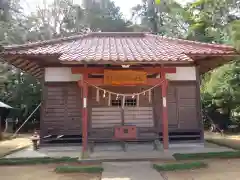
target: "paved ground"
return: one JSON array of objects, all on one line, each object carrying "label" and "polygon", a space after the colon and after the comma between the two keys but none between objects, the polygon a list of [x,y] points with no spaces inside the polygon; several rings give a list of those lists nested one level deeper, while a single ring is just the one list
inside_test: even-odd
[{"label": "paved ground", "polygon": [[[135,159],[147,160],[151,159],[158,158],[162,160],[174,160],[172,154],[177,153],[187,153],[208,152],[212,152],[231,151],[232,149],[227,148],[208,144],[204,146],[200,146],[195,144],[187,144],[181,146],[179,145],[171,147],[169,150],[165,151],[161,150],[155,151],[151,145],[131,145],[127,151],[125,152],[121,150],[120,146],[115,145],[101,146],[96,147],[94,152],[90,155],[90,159],[106,160],[106,159],[110,160],[115,159],[128,159],[137,160]],[[43,156],[56,157],[68,156],[71,157],[80,157],[81,153],[81,146],[70,146],[68,147],[44,147],[37,151],[35,151],[31,148],[25,149],[7,156],[5,158],[28,157],[45,157]]]},{"label": "paved ground", "polygon": [[106,163],[103,163],[104,172],[102,174],[102,180],[149,180],[163,180],[162,176],[156,171],[150,166],[152,166],[150,162],[110,162]]},{"label": "paved ground", "polygon": [[31,145],[31,142],[29,138],[14,138],[16,139],[1,141],[0,144],[0,157],[5,155],[14,150],[25,147]]},{"label": "paved ground", "polygon": [[41,148],[37,151],[34,151],[32,147],[30,147],[26,149],[16,152],[5,157],[5,158],[9,158],[26,157],[62,157],[66,156],[71,157],[79,157],[81,153],[81,147],[79,146],[73,146],[69,147],[47,147]]},{"label": "paved ground", "polygon": [[58,174],[54,172],[54,167],[55,169],[56,165],[35,165],[33,166],[1,166],[0,170],[1,180],[33,180],[31,179],[38,180],[100,180],[102,175],[98,174],[82,174],[76,173],[78,174]]},{"label": "paved ground", "polygon": [[208,161],[209,167],[205,169],[192,170],[184,171],[168,172],[163,174],[167,180],[229,180],[239,180],[240,178],[240,173],[239,169],[240,165],[240,159],[232,159],[230,160],[212,160]]},{"label": "paved ground", "polygon": [[[104,169],[105,169],[102,176],[102,180],[145,180],[149,179],[154,180],[162,180],[164,176],[169,180],[222,180],[229,179],[238,180],[240,176],[239,168],[240,166],[240,160],[232,160],[230,161],[226,160],[222,161],[218,160],[211,160],[209,163],[210,167],[207,169],[189,171],[171,172],[163,174],[163,176],[152,168],[150,162],[133,162],[103,163]],[[126,152],[121,151],[118,146],[101,147],[96,148],[97,151],[92,154],[92,158],[120,158],[140,158],[144,157],[153,158],[160,158],[164,160],[167,158],[172,159],[172,153],[185,153],[208,152],[228,151],[232,149],[222,147],[209,143],[205,143],[203,146],[194,144],[186,144],[185,146],[175,145],[171,147],[168,151],[153,151],[151,146],[141,147],[144,145],[130,147],[128,151]],[[39,180],[36,178],[44,176],[45,180],[73,180],[77,179],[86,180],[99,180],[101,176],[81,175],[58,175],[52,172],[54,170],[47,165],[45,166],[39,166],[5,167],[1,167],[0,170],[1,177],[5,180],[13,180],[15,179],[22,180],[32,179]],[[80,156],[81,148],[80,146],[72,146],[70,147],[48,147],[42,148],[38,151],[33,151],[32,147],[6,156],[7,158],[20,157],[42,157],[47,156],[54,157],[65,156],[76,157]],[[0,147],[17,147],[31,143],[28,138],[20,138],[9,141],[0,142]]]}]

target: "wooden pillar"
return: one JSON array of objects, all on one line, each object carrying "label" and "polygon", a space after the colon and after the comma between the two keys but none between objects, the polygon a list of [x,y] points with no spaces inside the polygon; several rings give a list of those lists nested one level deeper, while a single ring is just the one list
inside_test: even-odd
[{"label": "wooden pillar", "polygon": [[83,158],[88,156],[88,147],[87,149],[88,141],[88,112],[87,108],[88,90],[88,86],[86,82],[85,81],[87,77],[87,74],[83,74],[81,83],[82,91],[82,98],[83,102],[82,107],[82,156]]},{"label": "wooden pillar", "polygon": [[161,88],[162,86],[162,114],[163,130],[163,147],[164,149],[168,149],[169,147],[169,139],[168,122],[168,116],[167,99],[167,81],[165,75],[165,73],[163,72],[161,72],[161,76],[164,80],[164,83],[163,81]]}]

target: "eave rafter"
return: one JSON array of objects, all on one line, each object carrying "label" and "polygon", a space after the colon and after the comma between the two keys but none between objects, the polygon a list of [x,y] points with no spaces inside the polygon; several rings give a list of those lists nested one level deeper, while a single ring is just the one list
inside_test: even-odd
[{"label": "eave rafter", "polygon": [[32,75],[37,78],[42,78],[43,74],[43,69],[36,63],[30,60],[21,58],[22,57],[16,56],[10,57],[6,56],[8,57],[4,57],[4,60],[15,67],[20,69],[26,72],[31,74]]},{"label": "eave rafter", "polygon": [[224,64],[231,62],[234,58],[235,57],[227,56],[216,56],[214,57],[209,57],[202,59],[195,60],[196,64],[200,66],[200,73],[203,74],[206,72],[210,71]]}]

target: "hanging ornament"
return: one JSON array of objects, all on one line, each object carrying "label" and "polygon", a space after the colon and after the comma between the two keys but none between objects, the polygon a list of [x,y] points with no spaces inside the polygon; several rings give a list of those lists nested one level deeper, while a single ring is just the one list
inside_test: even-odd
[{"label": "hanging ornament", "polygon": [[117,101],[119,98],[119,94],[117,94],[116,99]]},{"label": "hanging ornament", "polygon": [[138,93],[137,98],[137,102],[136,103],[138,104],[136,104],[138,108],[139,106],[140,95]]},{"label": "hanging ornament", "polygon": [[151,90],[149,90],[148,93],[149,102],[151,102]]},{"label": "hanging ornament", "polygon": [[107,97],[106,96],[106,91],[104,90],[103,94],[103,98]]},{"label": "hanging ornament", "polygon": [[111,106],[111,93],[109,91],[108,98],[108,106]]},{"label": "hanging ornament", "polygon": [[133,94],[132,97],[133,100],[135,98],[135,94]]},{"label": "hanging ornament", "polygon": [[125,95],[123,95],[122,103],[122,107],[124,110],[125,102]]},{"label": "hanging ornament", "polygon": [[146,91],[144,91],[143,93],[144,97],[146,95]]},{"label": "hanging ornament", "polygon": [[96,96],[96,100],[98,103],[100,99],[99,96],[99,89],[97,87]]}]

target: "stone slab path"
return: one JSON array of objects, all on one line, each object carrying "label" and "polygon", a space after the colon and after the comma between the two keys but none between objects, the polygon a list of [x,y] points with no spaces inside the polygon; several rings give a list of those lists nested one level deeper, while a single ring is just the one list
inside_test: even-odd
[{"label": "stone slab path", "polygon": [[103,163],[103,166],[104,170],[102,174],[102,180],[149,180],[164,180],[160,173],[153,169],[151,163],[147,161],[148,162],[107,162]]}]

